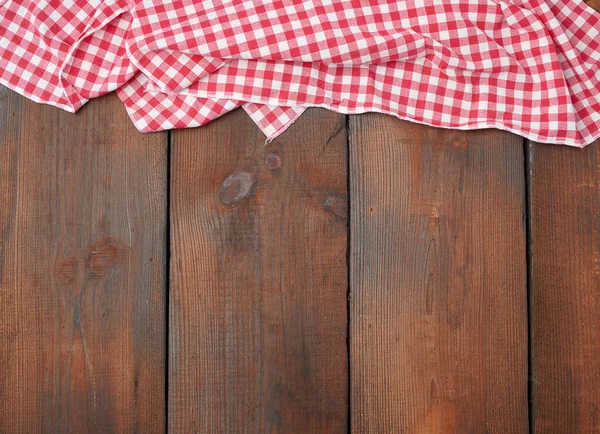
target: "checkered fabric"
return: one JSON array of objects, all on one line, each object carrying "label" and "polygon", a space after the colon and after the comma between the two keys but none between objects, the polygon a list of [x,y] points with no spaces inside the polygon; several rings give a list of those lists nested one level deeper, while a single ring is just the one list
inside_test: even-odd
[{"label": "checkered fabric", "polygon": [[308,107],[324,107],[343,113],[381,112],[428,125],[458,129],[501,128],[540,142],[583,146],[600,137],[600,15],[580,0],[209,0],[0,0],[0,82],[32,99],[74,111],[91,99],[116,89],[137,129],[144,132],[201,125],[241,105],[270,140],[283,132]]}]

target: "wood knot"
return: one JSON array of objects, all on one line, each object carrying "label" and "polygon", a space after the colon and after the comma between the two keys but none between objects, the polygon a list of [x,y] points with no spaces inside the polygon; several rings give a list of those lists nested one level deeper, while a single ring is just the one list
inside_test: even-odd
[{"label": "wood knot", "polygon": [[275,171],[279,170],[283,167],[283,163],[282,158],[278,155],[273,153],[269,153],[265,159],[265,163],[266,167],[273,171]]},{"label": "wood knot", "polygon": [[91,278],[101,278],[115,265],[124,261],[126,246],[117,239],[110,237],[106,237],[97,241],[91,248],[85,262],[87,271],[88,271]]},{"label": "wood knot", "polygon": [[346,199],[328,193],[322,205],[337,217],[336,218],[340,220],[346,220],[348,216],[348,203]]},{"label": "wood knot", "polygon": [[58,281],[64,284],[68,284],[73,281],[77,272],[77,260],[74,258],[67,258],[58,261],[55,268],[55,274]]},{"label": "wood knot", "polygon": [[219,190],[218,195],[220,202],[226,205],[234,205],[250,195],[255,181],[255,178],[253,174],[246,172],[239,172],[228,177],[224,180]]}]

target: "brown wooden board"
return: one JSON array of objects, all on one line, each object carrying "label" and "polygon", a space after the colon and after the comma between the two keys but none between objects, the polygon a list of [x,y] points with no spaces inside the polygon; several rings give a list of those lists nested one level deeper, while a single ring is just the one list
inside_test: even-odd
[{"label": "brown wooden board", "polygon": [[0,87],[0,433],[47,432],[160,432],[164,430],[165,293],[166,247],[166,134],[142,135],[134,129],[117,97],[113,95],[90,103],[76,115],[28,101]]},{"label": "brown wooden board", "polygon": [[350,117],[350,197],[351,209],[350,274],[351,290],[350,317],[351,409],[352,431],[359,433],[522,433],[528,430],[527,397],[527,320],[523,142],[520,137],[494,130],[465,132],[444,130],[406,122],[385,115],[370,114]]},{"label": "brown wooden board", "polygon": [[344,432],[347,428],[348,387],[347,334],[347,218],[346,131],[345,116],[319,109],[310,109],[281,138],[265,146],[263,136],[243,111],[237,110],[199,129],[174,132],[172,137],[171,190],[171,279],[169,321],[169,431],[178,433],[199,432],[282,432]]},{"label": "brown wooden board", "polygon": [[[530,143],[528,147],[529,181],[530,245],[529,251],[530,275],[531,366],[532,425],[534,433],[600,433],[600,241],[598,235],[600,231],[600,188],[598,143],[581,150],[568,147]],[[600,11],[600,0],[587,0],[586,4]]]},{"label": "brown wooden board", "polygon": [[531,240],[530,252],[531,276],[532,372],[533,420],[536,433],[600,433],[600,156],[597,143],[582,150],[561,146],[529,144]]}]

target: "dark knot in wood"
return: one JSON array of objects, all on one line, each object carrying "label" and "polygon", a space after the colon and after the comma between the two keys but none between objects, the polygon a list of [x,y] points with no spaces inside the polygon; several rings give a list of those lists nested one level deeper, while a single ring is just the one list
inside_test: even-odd
[{"label": "dark knot in wood", "polygon": [[348,216],[348,203],[346,199],[339,197],[334,195],[328,194],[323,204],[330,212],[334,214],[336,218],[342,220],[346,220]]},{"label": "dark knot in wood", "polygon": [[246,197],[250,196],[255,180],[254,175],[247,172],[239,172],[228,177],[224,180],[219,190],[218,195],[220,202],[226,205],[233,205],[239,202]]},{"label": "dark knot in wood", "polygon": [[61,283],[66,284],[71,283],[74,279],[77,272],[77,262],[75,258],[68,258],[60,260],[57,264],[56,269],[56,274],[57,278]]},{"label": "dark knot in wood", "polygon": [[101,278],[114,266],[124,261],[127,245],[114,238],[110,237],[106,237],[99,240],[93,245],[91,246],[90,251],[85,261],[85,267],[89,274],[90,278],[94,279]]},{"label": "dark knot in wood", "polygon": [[276,154],[272,153],[270,153],[265,159],[265,163],[266,167],[273,171],[282,169],[283,163],[283,162],[280,156]]}]

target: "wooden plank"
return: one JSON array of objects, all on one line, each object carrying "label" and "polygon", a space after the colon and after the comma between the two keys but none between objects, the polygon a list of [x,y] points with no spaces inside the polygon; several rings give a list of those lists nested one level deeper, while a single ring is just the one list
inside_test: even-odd
[{"label": "wooden plank", "polygon": [[347,323],[346,306],[347,284],[346,252],[347,226],[346,133],[344,116],[317,109],[307,111],[283,137],[265,146],[264,137],[240,109],[199,129],[174,132],[172,147],[171,225],[172,255],[170,302],[169,389],[169,432],[344,432],[347,424]]},{"label": "wooden plank", "polygon": [[464,132],[436,129],[377,114],[369,114],[350,118],[350,182],[351,223],[350,266],[351,300],[350,307],[351,415],[353,431],[361,433],[399,432],[406,433],[522,433],[527,431],[527,329],[523,147],[521,138],[494,130]]},{"label": "wooden plank", "polygon": [[[600,432],[600,323],[600,247],[598,234],[600,230],[600,178],[598,174],[600,156],[597,142],[583,150],[566,147],[530,143],[528,147],[529,182],[530,246],[529,253],[530,273],[531,368],[532,424],[534,433],[555,433],[572,432],[585,433]],[[589,6],[600,11],[600,0],[586,0]]]},{"label": "wooden plank", "polygon": [[3,88],[0,95],[0,271],[0,432],[159,432],[164,430],[165,277],[166,263],[166,134],[142,135],[133,128],[120,101],[114,95],[94,101],[75,115],[27,101]]},{"label": "wooden plank", "polygon": [[600,155],[597,143],[582,150],[562,146],[530,144],[529,151],[530,164],[531,270],[532,377],[534,427],[536,433],[589,433],[600,432],[600,177]]}]

